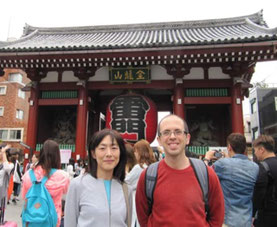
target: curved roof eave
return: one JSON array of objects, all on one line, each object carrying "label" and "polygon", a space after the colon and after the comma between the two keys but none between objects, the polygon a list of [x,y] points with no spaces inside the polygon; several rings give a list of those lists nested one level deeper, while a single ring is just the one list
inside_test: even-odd
[{"label": "curved roof eave", "polygon": [[[34,30],[33,32],[25,36],[23,36],[16,40],[8,41],[0,41],[0,50],[1,48],[2,47],[3,47],[13,44],[20,43],[24,41],[28,40],[35,36],[37,34],[38,34],[39,31],[38,30]],[[2,43],[2,46],[1,45]]]},{"label": "curved roof eave", "polygon": [[262,26],[259,25],[253,22],[248,18],[244,19],[246,20],[246,23],[254,29],[268,34],[277,34],[277,27],[275,28],[270,28]]},{"label": "curved roof eave", "polygon": [[38,30],[40,34],[44,34],[51,33],[51,34],[58,33],[70,33],[72,34],[82,32],[95,32],[118,31],[130,31],[130,29],[137,30],[147,30],[156,29],[163,28],[161,29],[176,28],[183,28],[200,27],[204,27],[208,25],[218,26],[244,23],[246,18],[250,19],[254,23],[261,24],[267,26],[263,18],[262,10],[259,12],[245,16],[232,17],[228,18],[211,19],[203,20],[179,21],[167,22],[145,23],[129,24],[107,25],[88,26],[68,27],[37,27],[25,24],[24,32],[23,36],[27,36],[37,30]]},{"label": "curved roof eave", "polygon": [[257,43],[277,40],[277,28],[269,29],[263,19],[261,11],[252,15],[222,19],[174,22],[127,25],[90,26],[86,27],[43,28],[33,27],[27,24],[25,25],[24,34],[21,38],[15,41],[4,42],[0,42],[0,52],[4,53],[19,52],[17,53],[28,52],[48,52],[58,51],[62,52],[79,51],[107,51],[136,49],[136,51],[141,49],[148,50],[155,48],[200,48],[205,48],[206,46],[227,44],[229,45],[251,43]]},{"label": "curved roof eave", "polygon": [[215,44],[191,46],[192,45],[185,46],[165,47],[167,46],[162,47],[140,48],[129,48],[123,49],[125,48],[101,49],[86,49],[80,50],[82,49],[61,50],[49,49],[46,51],[37,49],[33,51],[25,51],[27,50],[18,51],[10,52],[12,51],[6,52],[1,52],[0,50],[0,57],[3,56],[28,56],[32,55],[32,56],[36,55],[40,56],[47,55],[59,55],[76,54],[80,54],[109,53],[132,52],[155,51],[162,51],[195,50],[215,49],[226,48],[238,48],[253,47],[256,43],[258,47],[259,46],[277,46],[277,37],[276,35],[276,40],[272,41],[261,42],[253,43],[241,43],[223,44],[225,43],[219,44]]}]

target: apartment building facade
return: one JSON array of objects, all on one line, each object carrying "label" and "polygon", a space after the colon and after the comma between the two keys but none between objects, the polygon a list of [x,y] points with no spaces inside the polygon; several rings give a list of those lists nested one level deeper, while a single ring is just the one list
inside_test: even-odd
[{"label": "apartment building facade", "polygon": [[2,142],[11,144],[14,148],[24,148],[18,143],[26,141],[27,131],[28,114],[29,110],[29,105],[28,101],[30,94],[29,92],[25,92],[21,90],[26,84],[30,82],[25,72],[21,70],[17,69],[5,69],[5,73],[0,79],[0,139]]},{"label": "apartment building facade", "polygon": [[277,88],[261,88],[257,87],[251,91],[249,96],[251,111],[251,134],[252,140],[256,139],[260,134],[267,134],[272,136],[277,143]]}]

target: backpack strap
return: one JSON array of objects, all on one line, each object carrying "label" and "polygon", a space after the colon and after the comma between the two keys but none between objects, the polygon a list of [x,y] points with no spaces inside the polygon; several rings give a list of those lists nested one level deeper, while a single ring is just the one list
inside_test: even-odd
[{"label": "backpack strap", "polygon": [[271,175],[270,169],[268,163],[264,161],[260,162],[260,163],[264,168],[269,176],[270,175]]},{"label": "backpack strap", "polygon": [[149,215],[152,211],[153,201],[153,195],[157,180],[158,174],[158,167],[160,162],[155,162],[148,166],[147,170],[146,168],[145,183],[145,192],[147,200],[148,206],[148,211]]},{"label": "backpack strap", "polygon": [[41,183],[44,184],[45,184],[48,179],[55,173],[57,169],[52,168],[50,171],[49,176],[50,177],[45,176],[42,178]]},{"label": "backpack strap", "polygon": [[[209,188],[208,171],[207,167],[203,161],[198,159],[193,158],[189,158],[190,161],[193,168],[199,184],[201,188],[203,195],[203,200],[205,204],[206,219],[209,220],[209,211],[208,196]],[[145,181],[145,193],[147,198],[148,208],[149,209],[148,213],[150,214],[152,210],[153,202],[153,195],[157,180],[158,174],[158,167],[160,162],[155,162],[150,165],[146,170]]]},{"label": "backpack strap", "polygon": [[32,183],[34,184],[37,180],[36,175],[35,177],[34,170],[32,169],[30,169],[29,173],[31,180]]},{"label": "backpack strap", "polygon": [[263,161],[259,163],[264,167],[264,168],[266,171],[268,176],[273,180],[272,189],[272,199],[275,200],[276,198],[276,191],[275,180],[272,174],[271,173],[270,167],[269,166],[267,162],[265,161]]},{"label": "backpack strap", "polygon": [[[30,169],[29,172],[30,177],[33,184],[37,182],[37,178],[36,177],[33,169]],[[49,178],[55,173],[57,169],[52,168],[50,171],[49,176]],[[48,177],[46,176],[44,176],[41,181],[41,183],[45,184],[48,179]]]},{"label": "backpack strap", "polygon": [[208,199],[209,185],[208,170],[206,164],[201,160],[193,158],[189,158],[191,164],[193,168],[199,184],[201,188],[203,195],[203,200],[205,204],[206,219],[209,220],[209,206]]},{"label": "backpack strap", "polygon": [[122,186],[125,200],[127,212],[127,226],[130,227],[131,227],[131,215],[129,203],[128,194],[128,187],[126,183],[123,183]]}]

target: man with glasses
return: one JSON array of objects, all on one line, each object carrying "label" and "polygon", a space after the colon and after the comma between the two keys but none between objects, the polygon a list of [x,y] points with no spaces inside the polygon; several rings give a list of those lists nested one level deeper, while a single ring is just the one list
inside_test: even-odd
[{"label": "man with glasses", "polygon": [[185,147],[189,144],[190,136],[186,122],[176,115],[168,115],[161,120],[158,126],[158,143],[163,147],[165,154],[165,158],[160,162],[158,170],[156,186],[153,195],[153,205],[150,213],[145,192],[145,175],[146,171],[142,172],[138,183],[136,195],[136,202],[137,214],[139,222],[142,227],[163,226],[169,227],[182,226],[204,227],[208,226],[221,227],[223,222],[224,214],[224,203],[223,196],[219,181],[214,171],[208,167],[209,185],[209,214],[210,218],[207,221],[202,191],[194,171],[188,158],[185,154]]}]

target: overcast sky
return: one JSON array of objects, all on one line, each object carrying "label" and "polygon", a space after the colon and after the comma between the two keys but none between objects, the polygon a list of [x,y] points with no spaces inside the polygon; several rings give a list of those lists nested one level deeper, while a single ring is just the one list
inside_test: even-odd
[{"label": "overcast sky", "polygon": [[0,26],[1,30],[0,36],[0,40],[6,40],[7,36],[20,38],[25,23],[34,26],[42,27],[99,25],[112,24],[144,23],[151,22],[178,21],[194,20],[222,18],[249,15],[257,12],[263,9],[264,18],[270,27],[277,27],[277,16],[276,11],[277,5],[277,1],[273,0],[234,0],[230,1],[216,0],[166,0],[138,0],[134,1],[130,0],[81,0],[77,1],[67,0],[50,0],[46,1],[30,0],[1,0]]},{"label": "overcast sky", "polygon": [[[229,1],[219,0],[159,0],[83,0],[76,1],[68,0],[50,0],[46,1],[32,0],[2,0],[0,4],[1,8],[0,19],[0,41],[4,41],[9,37],[19,38],[22,34],[25,23],[37,27],[52,27],[83,26],[140,23],[156,22],[177,21],[197,20],[223,18],[250,15],[262,10],[264,19],[270,28],[277,27],[277,0],[233,0]],[[268,83],[277,83],[277,61],[267,63],[258,63],[253,77],[251,82],[264,81]],[[244,113],[247,113],[248,107],[246,105]]]}]

